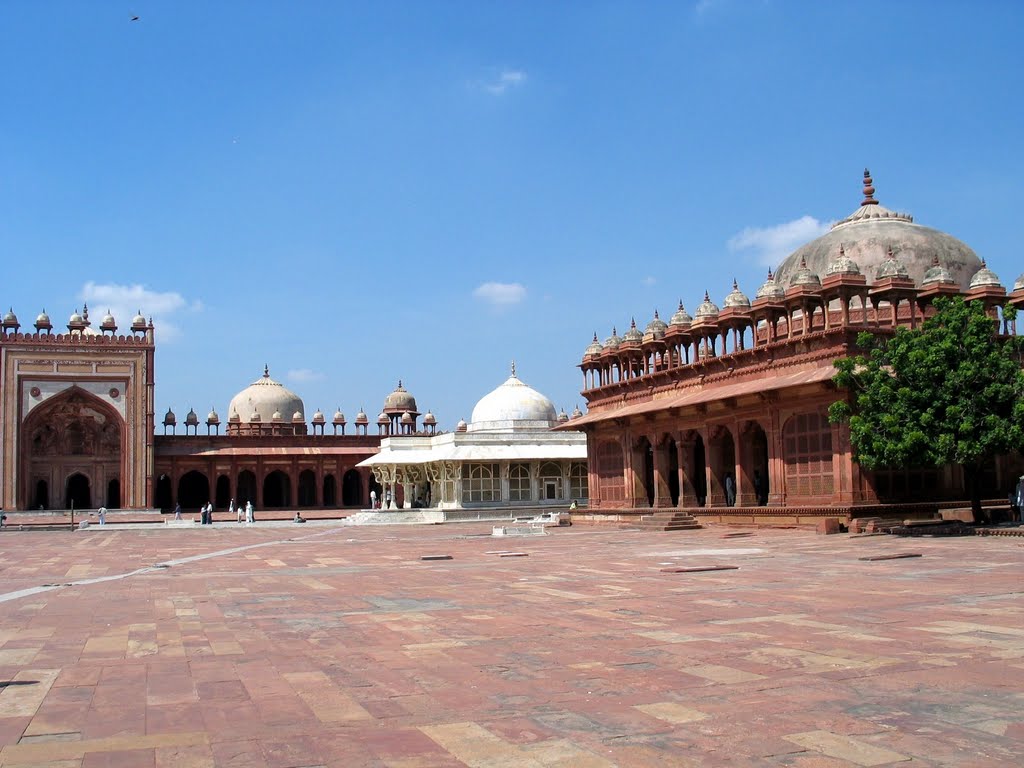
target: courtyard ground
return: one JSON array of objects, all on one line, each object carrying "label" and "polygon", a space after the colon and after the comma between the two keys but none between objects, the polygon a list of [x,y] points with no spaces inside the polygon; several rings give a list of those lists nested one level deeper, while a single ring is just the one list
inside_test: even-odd
[{"label": "courtyard ground", "polygon": [[[309,523],[176,529],[107,526],[80,531],[0,531],[0,766],[245,767],[372,766],[442,768],[637,766],[1008,766],[1024,759],[1024,538],[985,537],[905,540],[887,536],[819,536],[806,531],[710,529],[677,533],[561,528],[544,537],[491,538],[488,525],[356,527],[316,520]],[[702,565],[739,566],[733,570],[680,571]],[[861,559],[894,553],[922,556],[885,560]]]}]

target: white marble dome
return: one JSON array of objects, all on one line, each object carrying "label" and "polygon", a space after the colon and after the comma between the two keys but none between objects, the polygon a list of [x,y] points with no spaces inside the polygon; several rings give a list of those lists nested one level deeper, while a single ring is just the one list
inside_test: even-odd
[{"label": "white marble dome", "polygon": [[266,367],[263,376],[241,391],[231,400],[228,412],[242,414],[241,423],[262,422],[271,422],[275,416],[281,418],[280,414],[285,413],[305,412],[304,404],[300,397],[269,376],[269,371]]},{"label": "white marble dome", "polygon": [[467,432],[512,432],[524,430],[546,430],[558,424],[556,409],[551,401],[543,395],[519,380],[513,365],[512,374],[504,383],[482,398],[474,407]]}]

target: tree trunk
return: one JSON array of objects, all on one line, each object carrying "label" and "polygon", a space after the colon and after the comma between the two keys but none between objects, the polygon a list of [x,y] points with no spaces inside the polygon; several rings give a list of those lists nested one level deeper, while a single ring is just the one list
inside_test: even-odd
[{"label": "tree trunk", "polygon": [[973,465],[963,465],[963,469],[965,481],[966,489],[969,495],[973,517],[976,523],[984,522],[981,501],[980,474],[980,467]]}]

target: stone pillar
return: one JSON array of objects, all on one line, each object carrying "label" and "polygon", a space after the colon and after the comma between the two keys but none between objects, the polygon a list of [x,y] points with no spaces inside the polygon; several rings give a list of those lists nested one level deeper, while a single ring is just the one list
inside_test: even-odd
[{"label": "stone pillar", "polygon": [[682,433],[677,440],[677,453],[679,464],[679,486],[680,490],[679,501],[679,507],[689,508],[698,507],[698,502],[692,476],[693,468],[694,446],[692,441],[684,442]]},{"label": "stone pillar", "polygon": [[768,454],[768,496],[767,505],[772,506],[785,506],[785,475],[784,450],[781,418],[774,400],[769,400],[770,427],[767,432]]}]

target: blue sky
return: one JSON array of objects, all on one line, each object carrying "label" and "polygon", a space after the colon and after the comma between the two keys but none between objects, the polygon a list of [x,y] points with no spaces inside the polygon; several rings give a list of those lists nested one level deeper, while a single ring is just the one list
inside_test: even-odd
[{"label": "blue sky", "polygon": [[136,308],[153,317],[157,328],[157,410],[225,412],[230,398],[270,366],[272,376],[302,396],[308,410],[376,413],[399,379],[449,429],[506,376],[513,358],[521,378],[567,410],[582,404],[577,364],[591,337],[671,314],[680,298],[692,312],[707,290],[719,304],[735,279],[752,296],[769,266],[859,205],[862,169],[870,166],[880,202],[968,242],[1008,286],[1024,269],[1018,207],[1024,195],[1023,5],[1015,2],[804,2],[717,0],[687,2],[46,2],[10,0],[0,5],[0,303],[13,306],[24,326],[44,307],[58,326],[87,299],[95,320],[110,306],[126,328]]}]

